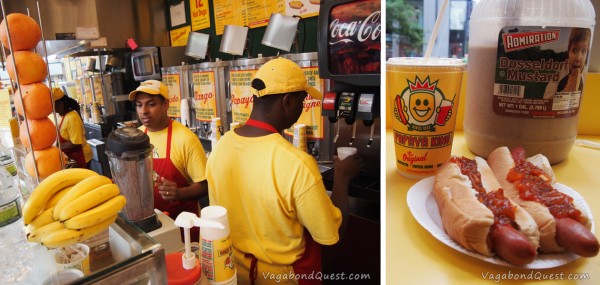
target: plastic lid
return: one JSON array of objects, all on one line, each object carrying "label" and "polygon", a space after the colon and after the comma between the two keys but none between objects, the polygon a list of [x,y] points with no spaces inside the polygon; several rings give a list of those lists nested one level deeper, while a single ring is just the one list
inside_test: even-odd
[{"label": "plastic lid", "polygon": [[184,253],[177,252],[175,253],[167,254],[166,258],[167,280],[169,285],[187,285],[196,283],[200,278],[201,274],[201,270],[199,261],[193,269],[187,270],[183,268],[182,260]]},{"label": "plastic lid", "polygon": [[132,127],[123,127],[125,128],[120,128],[113,131],[108,135],[106,145],[106,150],[111,152],[120,157],[123,152],[142,151],[146,150],[151,149],[151,146],[149,136],[142,131],[136,128]]},{"label": "plastic lid", "polygon": [[460,59],[456,58],[445,58],[431,57],[427,58],[423,57],[396,57],[388,59],[387,64],[395,65],[399,65],[424,66],[464,66],[467,64]]}]

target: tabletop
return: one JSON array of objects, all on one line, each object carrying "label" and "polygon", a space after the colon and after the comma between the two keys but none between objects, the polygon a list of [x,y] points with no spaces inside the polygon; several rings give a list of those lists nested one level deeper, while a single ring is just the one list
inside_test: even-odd
[{"label": "tabletop", "polygon": [[[387,284],[479,284],[531,284],[600,284],[600,255],[593,258],[582,258],[558,267],[547,269],[526,269],[496,265],[462,253],[440,242],[419,224],[412,215],[407,204],[407,192],[418,180],[405,178],[396,172],[392,130],[386,129],[386,178],[387,182],[386,195],[386,274]],[[558,182],[566,185],[577,191],[584,198],[591,209],[593,217],[600,217],[600,165],[600,150],[575,145],[566,160],[553,166]],[[468,150],[462,132],[455,132],[452,154],[473,158],[474,154]],[[580,136],[579,139],[585,139],[600,143],[600,136]],[[597,229],[595,236],[600,236]]]}]

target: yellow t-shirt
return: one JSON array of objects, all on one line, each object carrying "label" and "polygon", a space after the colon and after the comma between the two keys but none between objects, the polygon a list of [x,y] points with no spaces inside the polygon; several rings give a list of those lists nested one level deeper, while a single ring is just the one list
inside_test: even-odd
[{"label": "yellow t-shirt", "polygon": [[[199,138],[187,128],[177,121],[173,121],[172,124],[171,150],[170,159],[178,170],[185,178],[189,184],[199,182],[205,180],[206,155]],[[150,139],[150,143],[154,146],[153,154],[153,158],[166,158],[166,148],[168,127],[156,132],[146,132]],[[142,126],[138,129],[145,131],[146,127]]]},{"label": "yellow t-shirt", "polygon": [[[92,149],[87,142],[85,135],[85,129],[82,120],[76,111],[69,111],[64,117],[60,130],[60,134],[62,138],[67,140],[74,144],[81,144],[86,162],[88,162],[92,159],[93,155]],[[60,123],[60,117],[59,120],[59,125]]]},{"label": "yellow t-shirt", "polygon": [[[304,252],[305,240],[303,236],[305,227],[316,242],[325,245],[335,244],[339,239],[338,230],[342,219],[340,210],[333,205],[326,192],[318,166],[314,158],[291,144],[280,135],[275,134],[259,137],[243,137],[229,131],[215,146],[208,159],[206,175],[209,187],[210,204],[227,208],[239,284],[249,284],[248,273],[250,259],[243,256],[248,253],[252,254],[259,260],[257,284],[275,284],[276,280],[264,279],[266,274],[288,274],[293,271],[292,264],[300,258]],[[281,280],[282,284],[294,284],[296,280]]]}]

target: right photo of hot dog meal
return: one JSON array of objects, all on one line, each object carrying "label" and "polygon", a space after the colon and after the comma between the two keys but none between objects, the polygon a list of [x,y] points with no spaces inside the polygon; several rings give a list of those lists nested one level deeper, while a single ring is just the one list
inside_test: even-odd
[{"label": "right photo of hot dog meal", "polygon": [[600,67],[600,43],[594,39],[599,0],[527,1],[497,0],[386,0],[386,60],[385,64],[386,106],[386,136],[385,169],[386,175],[386,238],[385,277],[388,284],[503,284],[600,284],[599,228],[600,208]]}]

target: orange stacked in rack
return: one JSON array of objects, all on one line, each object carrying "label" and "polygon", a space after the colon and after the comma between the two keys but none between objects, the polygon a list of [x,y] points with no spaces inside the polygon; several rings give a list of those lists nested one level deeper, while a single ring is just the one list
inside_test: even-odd
[{"label": "orange stacked in rack", "polygon": [[[11,50],[11,54],[7,58],[7,71],[11,79],[17,81],[18,77],[19,90],[15,94],[14,102],[18,114],[27,118],[20,125],[20,139],[29,151],[26,158],[25,167],[29,175],[36,177],[33,154],[34,152],[39,178],[43,179],[53,173],[62,169],[61,160],[61,152],[54,144],[56,140],[56,128],[54,124],[48,117],[52,112],[53,101],[49,89],[43,82],[47,76],[48,69],[46,63],[42,57],[33,50],[41,39],[42,30],[34,19],[24,14],[18,13],[11,13],[0,24],[0,40],[5,47]],[[7,21],[10,32],[10,44],[7,29]]]}]

